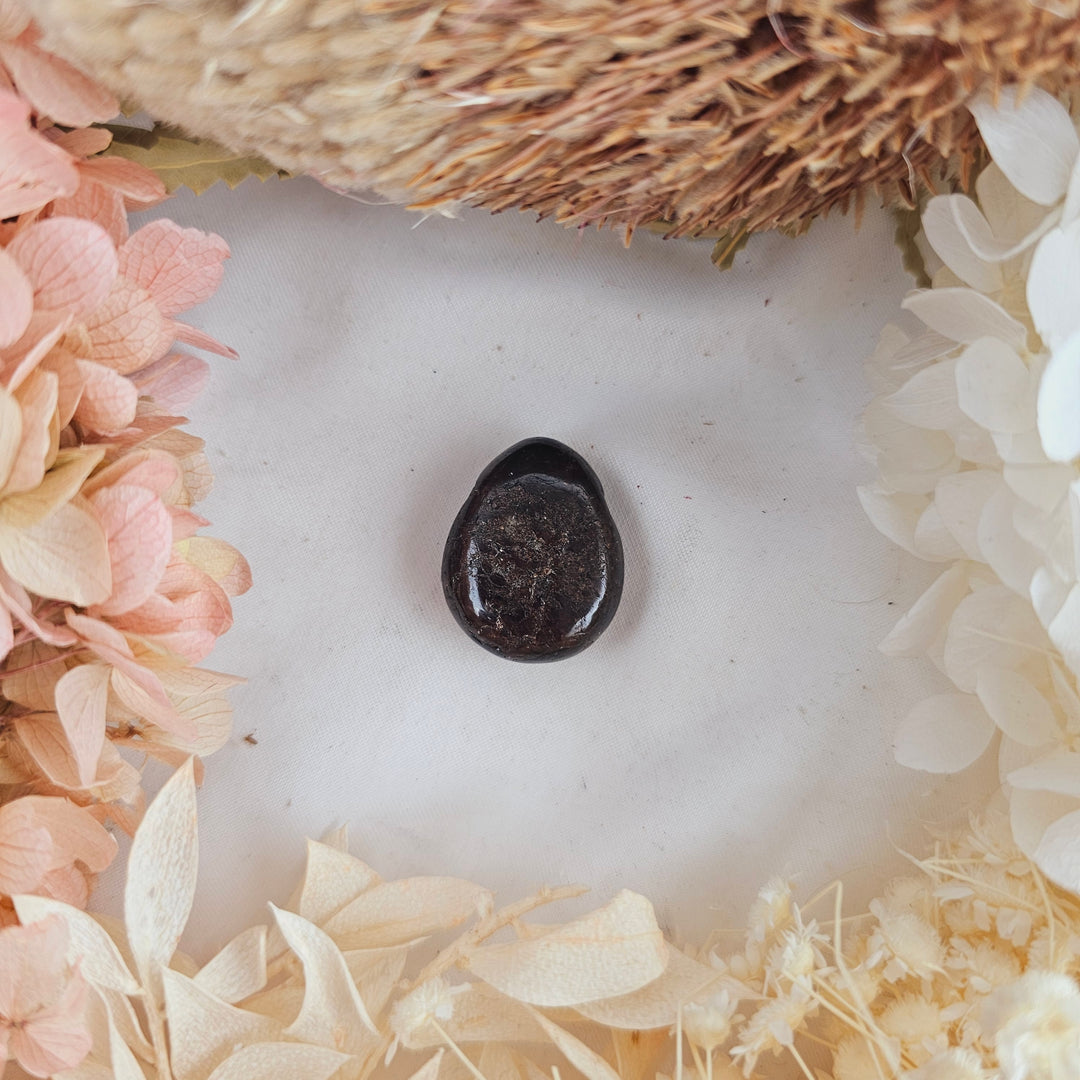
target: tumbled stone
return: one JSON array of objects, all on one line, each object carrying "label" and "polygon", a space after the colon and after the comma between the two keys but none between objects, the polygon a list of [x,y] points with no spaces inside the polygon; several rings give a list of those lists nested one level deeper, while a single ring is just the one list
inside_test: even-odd
[{"label": "tumbled stone", "polygon": [[453,523],[444,552],[441,576],[446,599],[457,621],[476,642],[501,656],[518,661],[548,661],[570,656],[594,642],[611,621],[619,604],[623,582],[623,553],[618,531],[605,503],[602,486],[592,468],[573,449],[548,438],[532,438],[512,446],[484,469]]}]

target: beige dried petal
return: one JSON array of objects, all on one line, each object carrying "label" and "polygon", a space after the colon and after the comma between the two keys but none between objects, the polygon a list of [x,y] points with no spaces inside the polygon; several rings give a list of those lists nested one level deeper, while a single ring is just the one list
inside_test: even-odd
[{"label": "beige dried petal", "polygon": [[79,658],[66,653],[63,649],[36,640],[17,647],[9,655],[7,669],[18,673],[4,676],[0,682],[0,690],[5,698],[34,711],[52,711],[55,707],[54,689],[57,681],[65,672],[79,663]]},{"label": "beige dried petal", "polygon": [[619,1080],[618,1073],[598,1054],[580,1040],[549,1020],[537,1010],[527,1006],[529,1012],[555,1045],[566,1057],[569,1062],[588,1080]]},{"label": "beige dried petal", "polygon": [[167,966],[174,952],[191,909],[196,884],[198,851],[195,787],[192,760],[188,759],[168,780],[148,808],[131,846],[124,897],[125,921],[128,941],[145,986],[158,993],[157,970]]},{"label": "beige dried petal", "polygon": [[455,1042],[467,1043],[544,1041],[544,1035],[524,1005],[506,997],[493,988],[481,983],[448,988],[441,980],[430,980],[401,1000],[395,1008],[391,1018],[391,1028],[409,1049],[425,1049],[445,1045],[445,1038],[432,1021],[436,1022]]},{"label": "beige dried petal", "polygon": [[203,990],[191,979],[175,971],[165,969],[160,973],[164,989],[165,1010],[170,1032],[171,1064],[176,1080],[207,1080],[212,1071],[238,1047],[275,1040],[281,1036],[281,1026],[274,1020],[229,1005]]},{"label": "beige dried petal", "polygon": [[294,910],[308,921],[321,925],[361,894],[381,883],[380,877],[362,861],[326,843],[307,840],[307,863]]},{"label": "beige dried petal", "polygon": [[409,1077],[409,1080],[437,1080],[445,1051],[446,1050],[440,1049]]},{"label": "beige dried petal", "polygon": [[410,952],[410,945],[372,950],[350,950],[343,953],[348,969],[371,1016],[375,1019],[382,1012],[403,974]]},{"label": "beige dried petal", "polygon": [[483,1045],[477,1067],[486,1080],[522,1080],[522,1075],[513,1054],[507,1046],[498,1042],[488,1042]]},{"label": "beige dried petal", "polygon": [[481,910],[490,906],[492,899],[491,891],[456,878],[420,877],[371,886],[326,921],[324,929],[344,949],[371,948],[389,946],[415,940],[435,932],[456,927]]},{"label": "beige dried petal", "polygon": [[147,1062],[154,1062],[154,1050],[143,1030],[142,1025],[128,997],[121,992],[98,986],[98,992],[108,1009],[111,1022],[120,1034],[122,1040],[138,1057]]},{"label": "beige dried petal", "polygon": [[194,981],[202,989],[228,1003],[238,1002],[263,989],[267,981],[266,960],[267,927],[260,925],[247,929],[235,937],[214,956],[194,977]]},{"label": "beige dried petal", "polygon": [[349,1056],[324,1047],[284,1042],[262,1042],[240,1049],[215,1068],[207,1080],[283,1080],[287,1078],[302,1078],[306,1080],[327,1080],[349,1061]]},{"label": "beige dried petal", "polygon": [[288,1026],[299,1014],[304,999],[304,987],[294,982],[289,983],[257,994],[244,1002],[244,1009],[270,1018],[278,1022],[283,1028]]},{"label": "beige dried petal", "polygon": [[325,932],[299,916],[269,904],[276,922],[288,945],[301,961],[304,970],[305,992],[300,1013],[285,1032],[291,1038],[314,1043],[352,1054],[363,1054],[370,1051],[376,1029],[352,980],[341,952]]},{"label": "beige dried petal", "polygon": [[[117,1023],[111,996],[102,996],[100,1000],[106,1011],[109,1048],[109,1056],[112,1072],[113,1080],[144,1080],[144,1074],[133,1052],[132,1047],[122,1034],[120,1027]],[[128,999],[122,998],[125,1003]]]},{"label": "beige dried petal", "polygon": [[606,905],[576,921],[557,927],[540,939],[479,948],[468,956],[467,967],[481,978],[512,998],[543,1006],[572,1006],[631,993],[660,976],[667,966],[668,952],[651,904],[641,895],[623,890]]},{"label": "beige dried petal", "polygon": [[668,951],[667,967],[659,977],[633,993],[581,1004],[576,1009],[586,1018],[610,1028],[642,1030],[674,1026],[678,1020],[679,1009],[707,989],[717,987],[726,980],[721,973],[688,957],[672,946]]}]

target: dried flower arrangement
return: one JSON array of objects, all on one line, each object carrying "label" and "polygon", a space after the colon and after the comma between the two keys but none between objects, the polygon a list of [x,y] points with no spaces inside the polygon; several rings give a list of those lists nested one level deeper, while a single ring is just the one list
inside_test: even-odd
[{"label": "dried flower arrangement", "polygon": [[[8,0],[0,0],[0,646],[0,893],[0,1067],[67,1080],[244,1080],[412,1074],[418,1080],[597,1080],[783,1078],[826,1080],[1073,1080],[1080,1072],[1080,584],[1080,314],[1080,141],[1065,109],[1046,92],[973,99],[972,113],[994,161],[977,179],[976,200],[944,195],[926,204],[919,241],[933,283],[905,303],[926,328],[913,336],[889,326],[867,370],[879,394],[864,416],[865,444],[880,476],[862,495],[872,521],[900,544],[947,569],[884,643],[896,655],[930,655],[958,690],[917,707],[896,738],[903,763],[940,772],[966,767],[998,736],[1004,797],[856,915],[844,910],[841,884],[801,903],[780,879],[762,888],[743,932],[692,948],[665,940],[648,900],[625,891],[594,912],[560,925],[533,924],[530,913],[579,890],[551,890],[498,911],[488,889],[447,877],[387,882],[348,852],[344,830],[309,844],[306,871],[290,900],[203,965],[176,951],[194,896],[198,840],[194,799],[198,763],[228,732],[227,677],[193,667],[230,623],[229,598],[249,584],[246,563],[230,546],[195,535],[205,522],[190,510],[210,480],[200,446],[172,414],[201,388],[206,364],[170,349],[175,341],[227,354],[226,349],[174,317],[215,291],[228,250],[221,240],[159,220],[128,234],[127,211],[162,199],[161,181],[136,163],[105,155],[114,100],[40,45],[35,30]],[[104,821],[132,831],[123,923],[83,911],[89,880],[116,850]],[[117,747],[153,755],[178,768],[143,814],[136,770]]]},{"label": "dried flower arrangement", "polygon": [[118,848],[106,822],[133,833],[144,805],[139,770],[117,749],[125,746],[174,765],[217,749],[228,735],[230,714],[225,692],[235,679],[196,667],[231,622],[230,598],[250,585],[246,562],[230,544],[198,534],[207,522],[192,510],[213,482],[200,440],[183,431],[179,411],[199,393],[208,372],[206,361],[172,347],[180,343],[230,356],[232,352],[176,317],[216,291],[229,250],[221,239],[159,219],[129,233],[127,210],[156,205],[166,194],[157,175],[135,163],[104,155],[110,132],[90,124],[112,118],[119,107],[110,95],[63,61],[41,50],[28,18],[4,0],[0,4],[0,924],[12,921],[11,894],[37,893],[83,906],[92,876],[107,866]]},{"label": "dried flower arrangement", "polygon": [[125,99],[137,100],[157,118],[341,187],[361,186],[429,211],[451,212],[458,204],[524,209],[574,225],[609,224],[628,229],[663,220],[673,235],[807,226],[812,217],[875,192],[905,202],[941,168],[964,173],[980,145],[965,104],[982,90],[1037,81],[1055,91],[1076,87],[1080,65],[1078,0],[892,0],[866,4],[837,0],[585,0],[490,0],[480,3],[381,0],[359,4],[337,0],[173,0],[133,4],[126,0],[35,0],[31,5],[61,53],[77,60]]}]

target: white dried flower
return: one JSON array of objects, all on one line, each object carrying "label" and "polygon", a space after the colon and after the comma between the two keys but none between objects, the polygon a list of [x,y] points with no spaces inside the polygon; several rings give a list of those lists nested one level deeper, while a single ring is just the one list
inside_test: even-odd
[{"label": "white dried flower", "polygon": [[389,1026],[396,1039],[409,1048],[416,1042],[423,1046],[423,1036],[432,1034],[424,1031],[434,1019],[442,1026],[452,1018],[454,1006],[453,998],[458,989],[450,987],[443,978],[435,978],[422,983],[396,1002],[391,1013]]},{"label": "white dried flower", "polygon": [[793,983],[809,987],[814,973],[825,974],[829,971],[821,947],[828,939],[819,932],[815,919],[803,927],[801,919],[797,918],[797,926],[781,931],[776,942],[770,950],[766,962],[766,985],[781,988]]},{"label": "white dried flower", "polygon": [[869,942],[871,954],[867,961],[868,967],[884,964],[883,975],[888,982],[895,982],[910,975],[926,979],[943,972],[945,951],[937,930],[922,917],[910,912],[891,910],[882,900],[873,900],[869,907],[878,922]]},{"label": "white dried flower", "polygon": [[682,1009],[682,1028],[690,1042],[710,1052],[725,1043],[731,1035],[733,1025],[743,1019],[735,1013],[739,1000],[732,997],[727,989],[722,989],[702,1001],[688,1003]]},{"label": "white dried flower", "polygon": [[903,1080],[991,1080],[989,1072],[983,1068],[982,1059],[971,1050],[960,1048],[952,1048],[939,1053],[916,1069],[902,1074]]},{"label": "white dried flower", "polygon": [[782,997],[771,999],[761,1006],[739,1031],[739,1042],[731,1051],[732,1059],[740,1062],[745,1076],[749,1077],[755,1068],[759,1057],[766,1052],[777,1053],[793,1045],[795,1032],[800,1029],[809,1015],[816,1011],[816,1005],[807,992],[799,986],[793,986],[790,992]]},{"label": "white dried flower", "polygon": [[793,910],[792,891],[790,885],[779,877],[774,877],[760,890],[751,907],[748,919],[748,937],[749,941],[764,942],[769,935],[778,928],[786,926],[791,920]]},{"label": "white dried flower", "polygon": [[986,940],[973,943],[956,938],[951,945],[952,950],[946,964],[951,971],[962,972],[963,983],[978,995],[986,995],[996,988],[1013,982],[1020,977],[1022,970],[1021,958],[1007,944]]},{"label": "white dried flower", "polygon": [[898,1040],[912,1059],[921,1062],[947,1047],[945,1024],[939,1004],[922,995],[905,995],[890,1003],[878,1018],[878,1026],[885,1034]]},{"label": "white dried flower", "polygon": [[1072,977],[1053,972],[1030,972],[1013,984],[998,989],[987,999],[983,1012],[984,1038],[994,1046],[1004,1080],[1076,1080],[1080,1075],[1080,988]]},{"label": "white dried flower", "polygon": [[847,1036],[840,1042],[834,1055],[833,1074],[835,1080],[879,1080],[884,1075],[894,1075],[899,1055],[895,1046],[887,1051],[877,1044],[871,1045],[866,1038],[861,1036]]},{"label": "white dried flower", "polygon": [[[994,161],[977,179],[978,202],[959,194],[931,198],[922,217],[926,242],[940,260],[931,288],[911,293],[903,305],[926,326],[914,339],[889,326],[867,368],[878,394],[863,416],[863,435],[878,469],[878,482],[859,491],[867,513],[882,532],[918,557],[948,565],[881,645],[892,655],[928,655],[956,686],[956,693],[938,695],[914,707],[894,739],[899,762],[934,773],[958,772],[973,763],[1001,732],[1000,762],[1018,845],[1057,885],[1080,890],[1080,757],[1072,729],[1080,724],[1080,701],[1074,684],[1080,668],[1080,587],[1075,535],[1080,517],[1080,165],[1080,139],[1066,108],[1038,89],[979,96],[970,107]],[[1023,907],[997,915],[999,935],[1020,946],[1028,940],[1031,924]]]}]

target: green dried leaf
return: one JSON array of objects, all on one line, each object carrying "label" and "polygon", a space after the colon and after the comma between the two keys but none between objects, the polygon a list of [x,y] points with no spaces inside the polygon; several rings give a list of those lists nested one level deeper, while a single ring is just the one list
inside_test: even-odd
[{"label": "green dried leaf", "polygon": [[717,240],[711,255],[711,261],[719,270],[727,270],[732,267],[736,254],[746,246],[750,237],[750,233],[741,227],[732,234],[729,233]]},{"label": "green dried leaf", "polygon": [[161,179],[171,194],[181,187],[186,187],[200,195],[220,180],[233,188],[251,175],[263,181],[272,176],[288,178],[291,174],[274,166],[259,156],[239,154],[208,140],[189,137],[170,127],[159,125],[150,131],[118,125],[106,125],[113,135],[113,141],[106,153],[132,160],[153,170]]},{"label": "green dried leaf", "polygon": [[897,209],[893,212],[896,223],[894,242],[901,251],[903,266],[914,278],[918,288],[929,288],[932,282],[926,268],[924,258],[917,245],[916,238],[921,228],[921,208],[913,209]]}]

